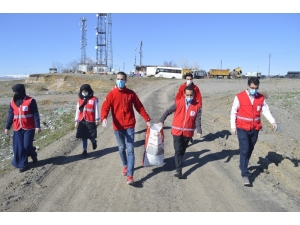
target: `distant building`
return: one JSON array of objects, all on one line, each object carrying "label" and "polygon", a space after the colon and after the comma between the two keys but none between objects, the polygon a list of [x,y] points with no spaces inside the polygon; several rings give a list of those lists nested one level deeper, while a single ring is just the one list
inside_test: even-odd
[{"label": "distant building", "polygon": [[49,73],[57,73],[57,68],[49,68]]}]

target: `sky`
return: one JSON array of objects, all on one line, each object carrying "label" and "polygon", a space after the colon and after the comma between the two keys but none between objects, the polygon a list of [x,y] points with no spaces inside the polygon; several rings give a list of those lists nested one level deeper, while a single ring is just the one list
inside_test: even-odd
[{"label": "sky", "polygon": [[[181,1],[171,1],[176,4],[171,6],[156,0],[145,2],[141,5],[140,1],[112,1],[108,4],[87,0],[75,7],[61,4],[57,0],[47,2],[42,6],[36,5],[33,0],[8,3],[8,7],[0,7],[0,76],[20,74],[48,73],[50,69],[57,61],[65,66],[73,60],[81,61],[81,35],[80,18],[85,17],[87,21],[86,39],[87,37],[86,56],[94,60],[96,59],[96,41],[95,28],[97,24],[96,13],[111,13],[112,25],[113,69],[128,72],[134,69],[134,64],[141,65],[163,65],[165,61],[171,61],[179,67],[187,66],[196,67],[208,71],[212,69],[233,69],[238,67],[242,68],[243,73],[259,71],[264,75],[284,75],[289,71],[300,71],[300,11],[293,1],[287,0],[284,5],[264,5],[259,1],[246,2],[242,5],[236,1],[213,1],[203,4],[188,0],[183,5]],[[142,57],[139,55],[141,43],[142,41]],[[30,8],[31,3],[36,6]]]}]

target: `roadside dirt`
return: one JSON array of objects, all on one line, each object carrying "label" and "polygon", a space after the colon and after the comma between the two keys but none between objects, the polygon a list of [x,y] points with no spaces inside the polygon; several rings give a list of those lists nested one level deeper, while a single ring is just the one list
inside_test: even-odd
[{"label": "roadside dirt", "polygon": [[[239,154],[237,137],[230,134],[230,111],[235,94],[247,87],[246,80],[209,79],[193,80],[200,88],[203,98],[203,110],[202,119],[203,137],[189,146],[184,158],[183,179],[174,178],[174,150],[170,128],[173,116],[169,116],[165,122],[164,132],[165,136],[165,153],[164,165],[160,167],[142,167],[142,161],[145,132],[145,123],[140,115],[136,113],[137,124],[135,130],[135,186],[126,185],[126,177],[121,175],[121,162],[118,152],[117,143],[113,133],[110,117],[108,128],[98,127],[98,148],[93,151],[90,142],[88,146],[88,155],[85,159],[81,155],[82,150],[81,141],[76,139],[74,130],[38,152],[39,162],[33,166],[30,161],[30,169],[22,174],[13,168],[0,177],[0,211],[5,212],[300,212],[299,192],[300,180],[299,162],[300,158],[299,135],[300,129],[299,98],[299,89],[300,79],[261,79],[260,92],[266,95],[272,113],[281,129],[273,133],[269,123],[263,117],[263,127],[250,162],[252,174],[252,187],[243,187],[238,167],[239,161]],[[151,118],[155,124],[165,110],[172,104],[176,91],[184,80],[163,79],[129,78],[128,83],[139,96]],[[61,80],[54,80],[52,86],[46,90],[34,89],[32,82],[30,91],[37,101],[48,100],[67,101],[75,107],[79,86],[83,83],[73,84],[68,83],[68,77]],[[84,83],[90,83],[100,101],[100,107],[107,93],[101,90],[105,87],[108,91],[113,85],[113,81],[108,78],[101,88],[98,80],[89,80]],[[9,101],[11,96],[1,98],[1,102]],[[62,90],[74,86],[66,91]]]}]

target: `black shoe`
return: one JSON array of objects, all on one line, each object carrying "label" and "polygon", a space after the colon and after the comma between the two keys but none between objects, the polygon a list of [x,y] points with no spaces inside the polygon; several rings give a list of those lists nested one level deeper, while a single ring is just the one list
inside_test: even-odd
[{"label": "black shoe", "polygon": [[38,161],[37,157],[32,159],[33,164],[37,163]]},{"label": "black shoe", "polygon": [[92,143],[93,149],[94,151],[97,147],[97,141],[96,139],[94,143]]},{"label": "black shoe", "polygon": [[87,156],[87,152],[85,148],[82,153],[83,156]]},{"label": "black shoe", "polygon": [[19,171],[21,173],[27,170],[27,167],[23,167],[25,168],[20,168]]},{"label": "black shoe", "polygon": [[191,145],[193,142],[193,138],[191,138],[190,141]]},{"label": "black shoe", "polygon": [[182,172],[178,172],[178,171],[173,175],[176,177],[180,179],[181,177],[182,179]]}]

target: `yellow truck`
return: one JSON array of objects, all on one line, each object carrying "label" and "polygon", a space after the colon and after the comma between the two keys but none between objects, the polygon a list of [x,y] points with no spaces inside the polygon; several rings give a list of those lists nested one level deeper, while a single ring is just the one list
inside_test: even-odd
[{"label": "yellow truck", "polygon": [[234,70],[230,72],[231,79],[232,78],[242,78],[242,68],[238,67],[234,69],[232,69]]},{"label": "yellow truck", "polygon": [[208,76],[214,78],[226,78],[226,76],[229,80],[231,76],[230,75],[230,69],[223,70],[221,69],[210,69],[209,73],[208,71]]}]

